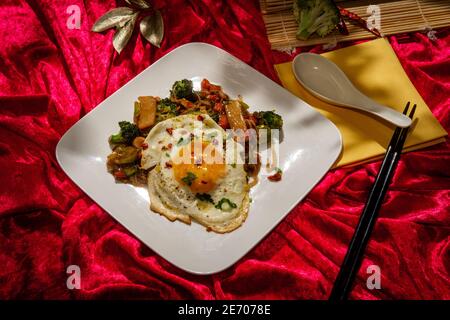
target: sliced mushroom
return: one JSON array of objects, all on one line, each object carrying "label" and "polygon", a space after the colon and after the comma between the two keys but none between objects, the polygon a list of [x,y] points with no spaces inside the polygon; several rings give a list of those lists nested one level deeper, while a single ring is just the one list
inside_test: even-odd
[{"label": "sliced mushroom", "polygon": [[150,96],[139,96],[138,99],[139,106],[138,109],[139,111],[137,117],[137,124],[140,130],[146,129],[154,125],[156,117],[156,113],[157,101],[154,97]]},{"label": "sliced mushroom", "polygon": [[232,129],[236,130],[240,129],[245,131],[247,129],[245,121],[243,117],[243,116],[240,103],[236,99],[225,105],[225,109],[228,121]]},{"label": "sliced mushroom", "polygon": [[138,149],[135,148],[131,146],[119,146],[114,149],[114,152],[110,155],[111,159],[114,163],[119,165],[132,163],[136,161],[138,157]]},{"label": "sliced mushroom", "polygon": [[139,136],[135,138],[132,143],[133,146],[139,149],[142,148],[142,144],[144,143],[145,139],[144,137],[140,136]]}]

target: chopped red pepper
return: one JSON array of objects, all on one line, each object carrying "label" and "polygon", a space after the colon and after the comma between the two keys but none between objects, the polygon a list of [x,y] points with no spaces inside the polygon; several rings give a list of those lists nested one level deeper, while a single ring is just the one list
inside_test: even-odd
[{"label": "chopped red pepper", "polygon": [[186,100],[182,100],[180,101],[181,105],[182,105],[186,108],[188,108],[188,109],[193,107],[195,105],[191,102]]},{"label": "chopped red pepper", "polygon": [[204,91],[209,91],[210,89],[210,83],[207,79],[203,79],[201,83],[201,90]]},{"label": "chopped red pepper", "polygon": [[268,176],[268,179],[273,182],[276,182],[281,180],[282,178],[282,173],[279,169],[276,173],[270,176]]},{"label": "chopped red pepper", "polygon": [[172,135],[173,131],[173,128],[166,128],[167,133],[170,135]]},{"label": "chopped red pepper", "polygon": [[214,111],[218,112],[222,112],[223,110],[223,104],[219,102],[217,103],[216,103],[214,107]]},{"label": "chopped red pepper", "polygon": [[142,145],[142,149],[144,149],[144,150],[148,148],[148,143],[143,143]]},{"label": "chopped red pepper", "polygon": [[210,84],[209,90],[212,91],[219,91],[221,90],[221,86],[212,84]]},{"label": "chopped red pepper", "polygon": [[204,120],[204,117],[202,115],[198,115],[197,118],[197,120],[202,121]]},{"label": "chopped red pepper", "polygon": [[219,125],[224,129],[228,129],[229,127],[229,125],[227,117],[225,114],[221,114],[219,118]]},{"label": "chopped red pepper", "polygon": [[204,91],[222,91],[221,86],[212,84],[206,79],[203,79],[201,83],[201,90]]},{"label": "chopped red pepper", "polygon": [[210,96],[209,94],[206,98],[209,100],[213,101],[218,102],[220,101],[220,97],[218,95],[212,94]]},{"label": "chopped red pepper", "polygon": [[126,179],[127,177],[127,176],[123,171],[117,170],[116,172],[115,170],[113,174],[116,179]]}]

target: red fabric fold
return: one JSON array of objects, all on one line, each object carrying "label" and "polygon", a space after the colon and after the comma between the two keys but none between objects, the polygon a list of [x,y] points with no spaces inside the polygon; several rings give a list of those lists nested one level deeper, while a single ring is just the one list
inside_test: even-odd
[{"label": "red fabric fold", "polygon": [[[326,299],[379,166],[379,162],[331,171],[273,232],[234,266],[216,275],[208,276],[191,275],[173,266],[140,242],[82,192],[60,169],[55,158],[55,146],[62,134],[80,118],[152,63],[181,44],[192,41],[204,41],[223,48],[276,81],[273,63],[291,59],[292,55],[271,51],[257,1],[161,0],[152,2],[162,10],[167,33],[160,49],[151,46],[136,32],[120,57],[114,52],[111,44],[112,30],[100,35],[89,31],[96,18],[117,5],[115,1],[47,0],[30,1],[4,0],[0,6],[0,33],[4,36],[0,46],[0,199],[0,299],[94,299],[98,298],[199,299]],[[403,155],[375,229],[351,297],[355,299],[450,299],[450,191],[449,147],[447,143]],[[450,33],[448,29],[437,33],[438,40],[433,41],[420,33],[412,34],[408,43],[399,43],[397,37],[390,38],[395,51],[412,81],[446,130],[450,129]],[[81,290],[69,290],[66,285],[68,265],[79,265],[81,270]],[[381,269],[381,290],[369,290],[366,285],[368,265],[378,265]],[[67,8],[75,4],[81,9],[81,29],[67,29]],[[320,46],[308,50],[321,51]]]}]

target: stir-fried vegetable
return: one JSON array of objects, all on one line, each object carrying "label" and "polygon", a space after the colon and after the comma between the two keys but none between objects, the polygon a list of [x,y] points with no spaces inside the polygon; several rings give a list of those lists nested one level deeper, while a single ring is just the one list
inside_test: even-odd
[{"label": "stir-fried vegetable", "polygon": [[139,149],[142,148],[143,144],[144,144],[145,138],[141,136],[136,137],[133,141],[132,144],[134,147]]},{"label": "stir-fried vegetable", "polygon": [[130,177],[136,174],[138,170],[137,166],[127,166],[129,167],[124,167],[123,170],[127,177]]},{"label": "stir-fried vegetable", "polygon": [[[184,79],[174,83],[170,92],[170,96],[162,99],[150,96],[140,96],[134,104],[134,123],[123,121],[119,122],[120,132],[110,137],[112,152],[108,157],[107,166],[109,172],[120,182],[142,185],[146,183],[146,178],[148,171],[140,168],[140,162],[142,151],[150,147],[145,141],[145,137],[148,133],[157,123],[179,115],[196,114],[198,120],[203,121],[203,115],[207,114],[224,129],[239,129],[244,131],[245,139],[252,134],[247,129],[281,129],[283,122],[281,116],[272,111],[249,113],[250,108],[239,95],[238,100],[231,100],[219,85],[210,83],[207,79],[203,79],[200,91],[194,91],[192,81]],[[246,165],[244,168],[250,177],[256,175],[260,165]],[[187,186],[191,185],[197,177],[190,171],[182,180]],[[223,210],[233,209],[233,203],[229,203],[227,199],[222,199],[217,205]],[[203,193],[198,199],[203,202],[214,202]],[[188,142],[180,139],[178,146]],[[166,128],[167,132],[172,135],[172,128]]]},{"label": "stir-fried vegetable", "polygon": [[218,123],[219,122],[220,114],[212,109],[210,109],[209,111],[208,109],[208,114],[214,121]]},{"label": "stir-fried vegetable", "polygon": [[283,173],[281,169],[280,168],[276,168],[276,172],[273,174],[269,176],[268,177],[269,180],[273,182],[276,182],[281,181],[282,177],[282,173]]},{"label": "stir-fried vegetable", "polygon": [[174,117],[178,115],[177,107],[176,103],[171,101],[169,98],[165,98],[160,101],[157,105],[156,120],[157,123],[168,119]]},{"label": "stir-fried vegetable", "polygon": [[149,128],[155,124],[156,116],[156,109],[157,101],[154,97],[148,96],[139,96],[137,103],[135,101],[135,121],[137,124],[139,129],[142,130]]},{"label": "stir-fried vegetable", "polygon": [[114,149],[113,153],[109,156],[108,160],[117,165],[134,163],[137,159],[138,155],[138,149],[131,146],[127,146],[121,145]]},{"label": "stir-fried vegetable", "polygon": [[261,128],[274,129],[281,129],[283,125],[283,121],[281,116],[277,114],[273,111],[262,111],[258,112],[254,112],[253,115],[256,119],[257,123],[257,127]]},{"label": "stir-fried vegetable", "polygon": [[240,103],[236,99],[225,105],[225,109],[227,117],[228,122],[232,130],[246,130],[247,128],[244,120]]},{"label": "stir-fried vegetable", "polygon": [[139,131],[138,127],[134,124],[127,121],[121,121],[120,123],[119,121],[120,132],[116,134],[113,134],[110,138],[110,142],[113,144],[128,144],[132,142],[135,137],[139,135]]},{"label": "stir-fried vegetable", "polygon": [[157,111],[160,113],[172,113],[176,114],[177,110],[177,104],[173,102],[168,98],[164,98],[158,103],[157,107]]},{"label": "stir-fried vegetable", "polygon": [[193,88],[193,84],[191,80],[183,79],[184,80],[177,81],[173,84],[171,92],[171,96],[177,99],[186,99],[190,101],[195,101],[195,94]]}]

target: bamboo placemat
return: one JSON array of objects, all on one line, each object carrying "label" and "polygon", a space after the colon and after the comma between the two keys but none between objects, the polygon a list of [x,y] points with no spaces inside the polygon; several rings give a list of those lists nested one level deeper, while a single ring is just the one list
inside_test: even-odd
[{"label": "bamboo placemat", "polygon": [[[368,19],[367,7],[372,4],[380,5],[381,21],[381,31],[383,35],[388,35],[416,31],[427,30],[429,27],[434,29],[450,25],[450,0],[413,0],[391,1],[364,0],[354,1],[342,1],[335,1],[341,6],[358,15],[364,19]],[[358,26],[345,20],[350,35],[342,35],[335,31],[329,35],[323,38],[313,36],[309,39],[305,41],[296,39],[297,24],[292,13],[292,0],[260,0],[260,4],[269,40],[273,49],[282,49],[305,46],[371,38],[375,37],[373,34]]]}]

